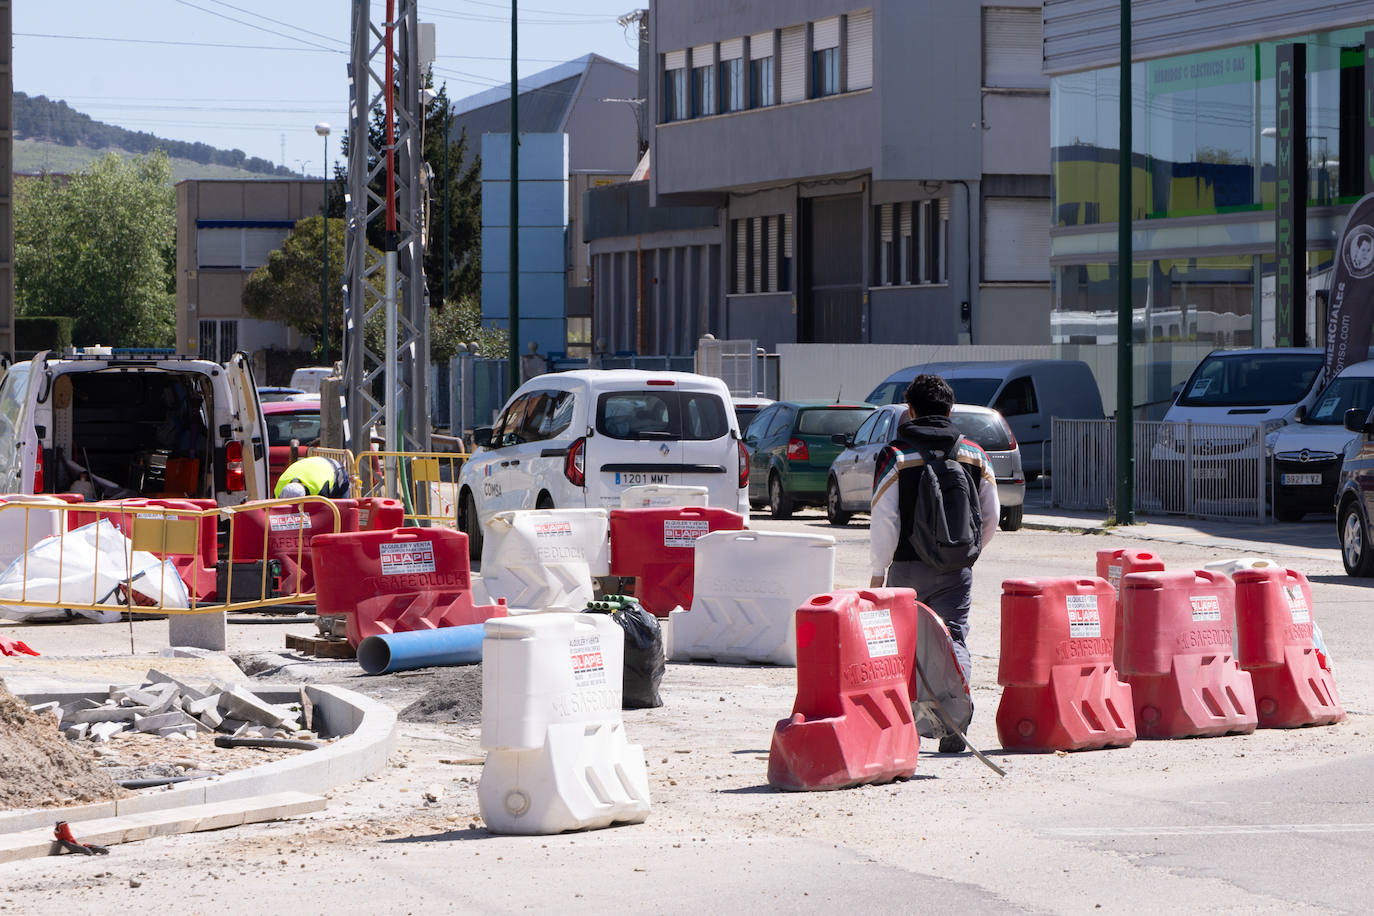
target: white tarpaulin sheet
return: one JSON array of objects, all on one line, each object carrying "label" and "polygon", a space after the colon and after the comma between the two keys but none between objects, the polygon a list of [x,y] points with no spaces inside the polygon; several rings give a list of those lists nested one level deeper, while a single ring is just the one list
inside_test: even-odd
[{"label": "white tarpaulin sheet", "polygon": [[132,543],[107,518],[61,535],[47,537],[12,562],[0,577],[0,616],[17,620],[37,620],[67,617],[67,610],[6,604],[18,600],[109,606],[111,611],[74,607],[73,612],[104,622],[117,621],[129,602],[128,591],[159,609],[185,609],[190,606],[186,589],[174,566],[148,552],[132,550]]}]

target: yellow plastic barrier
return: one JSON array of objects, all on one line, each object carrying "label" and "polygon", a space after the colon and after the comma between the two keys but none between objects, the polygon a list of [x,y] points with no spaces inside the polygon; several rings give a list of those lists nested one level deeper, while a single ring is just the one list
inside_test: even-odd
[{"label": "yellow plastic barrier", "polygon": [[[196,614],[257,611],[267,606],[314,604],[314,591],[277,592],[269,578],[274,550],[280,555],[284,542],[295,542],[286,557],[299,566],[309,550],[309,539],[299,534],[309,526],[310,506],[332,523],[332,532],[341,531],[340,509],[330,500],[317,496],[259,501],[228,507],[197,508],[159,505],[142,500],[66,504],[0,503],[0,606],[36,609],[20,616],[40,619],[75,611],[100,619],[125,613]],[[243,577],[235,589],[235,566],[258,563],[256,594],[233,599],[245,591]],[[219,595],[217,565],[225,563],[224,595]],[[295,510],[274,514],[271,510],[285,507]]]},{"label": "yellow plastic barrier", "polygon": [[427,527],[442,526],[457,528],[457,483],[463,462],[471,455],[465,452],[410,452],[370,451],[357,456],[354,463],[355,495],[361,498],[386,496],[389,491],[398,495],[404,505],[407,524]]}]

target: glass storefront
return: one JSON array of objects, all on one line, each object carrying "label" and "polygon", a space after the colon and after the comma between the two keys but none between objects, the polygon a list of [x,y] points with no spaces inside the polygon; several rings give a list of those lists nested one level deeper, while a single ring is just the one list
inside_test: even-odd
[{"label": "glass storefront", "polygon": [[[1276,131],[1274,74],[1277,42],[1266,42],[1134,63],[1132,70],[1133,146],[1131,153],[1134,263],[1132,271],[1134,340],[1147,348],[1140,358],[1164,365],[1151,389],[1176,384],[1178,372],[1212,347],[1274,345]],[[1119,137],[1119,74],[1114,67],[1056,77],[1052,79],[1051,118],[1054,229],[1051,249],[1056,296],[1050,331],[1054,344],[1114,344],[1117,339],[1117,245]],[[1308,208],[1329,208],[1352,204],[1364,194],[1364,27],[1284,39],[1307,45]],[[1340,210],[1308,211],[1307,340],[1321,345],[1332,251],[1344,219]]]}]

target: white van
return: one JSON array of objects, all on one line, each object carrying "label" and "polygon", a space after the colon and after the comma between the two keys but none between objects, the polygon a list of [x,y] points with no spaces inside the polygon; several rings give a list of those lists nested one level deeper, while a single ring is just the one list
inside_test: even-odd
[{"label": "white van", "polygon": [[1298,521],[1308,512],[1332,513],[1345,448],[1360,436],[1344,426],[1346,412],[1354,407],[1366,416],[1374,405],[1374,360],[1365,360],[1348,366],[1333,379],[1307,410],[1299,407],[1288,424],[1269,436],[1267,449],[1272,458],[1273,514],[1279,521]]},{"label": "white van", "polygon": [[305,395],[319,395],[322,380],[331,376],[334,371],[331,367],[303,367],[293,371],[288,387],[300,389]]},{"label": "white van", "polygon": [[212,498],[223,506],[265,497],[268,471],[264,421],[249,361],[240,353],[224,364],[169,355],[168,351],[101,348],[93,352],[73,351],[61,357],[44,352],[10,367],[0,385],[0,493],[80,493],[89,499],[152,496]]},{"label": "white van", "polygon": [[476,450],[464,464],[459,479],[459,527],[468,534],[473,558],[480,557],[482,525],[496,512],[521,509],[619,507],[621,492],[631,486],[650,484],[706,486],[709,504],[747,514],[748,455],[743,446],[729,393],[722,380],[689,373],[628,370],[579,370],[538,376],[522,385],[506,404],[494,426],[475,430]]}]

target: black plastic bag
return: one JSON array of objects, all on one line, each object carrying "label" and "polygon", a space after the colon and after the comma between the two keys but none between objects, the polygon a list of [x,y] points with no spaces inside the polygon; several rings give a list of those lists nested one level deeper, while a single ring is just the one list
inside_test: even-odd
[{"label": "black plastic bag", "polygon": [[588,613],[608,613],[624,632],[624,660],[622,705],[624,709],[653,708],[663,705],[659,689],[666,665],[662,632],[658,619],[644,609],[633,596],[609,595],[598,601],[589,602],[587,609]]}]

